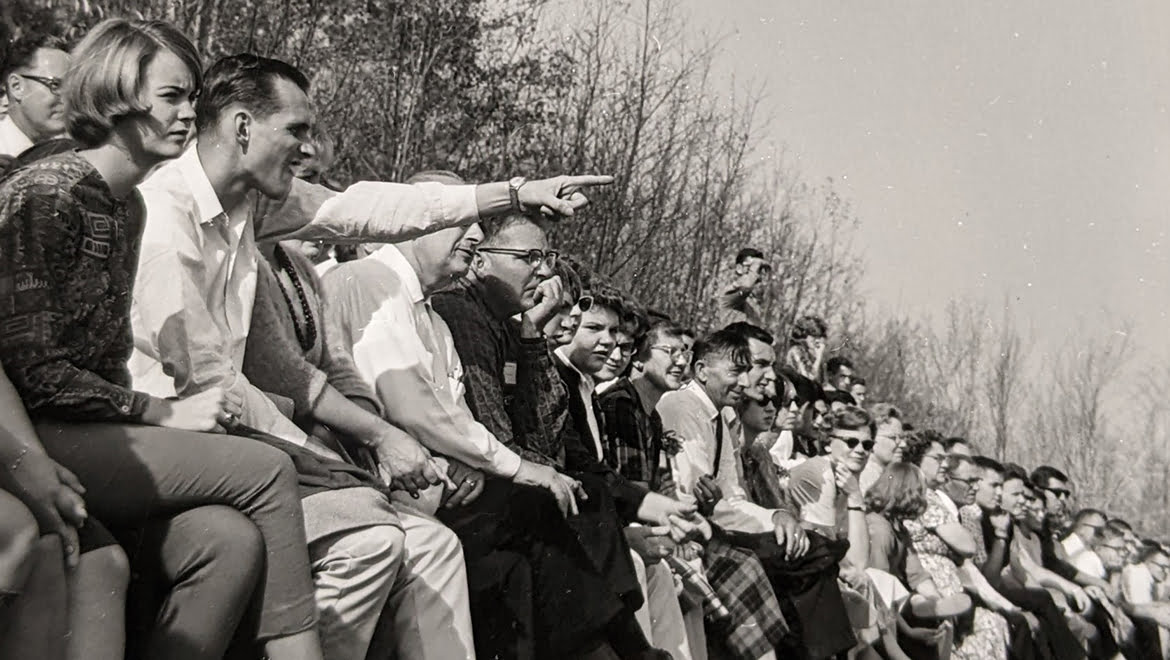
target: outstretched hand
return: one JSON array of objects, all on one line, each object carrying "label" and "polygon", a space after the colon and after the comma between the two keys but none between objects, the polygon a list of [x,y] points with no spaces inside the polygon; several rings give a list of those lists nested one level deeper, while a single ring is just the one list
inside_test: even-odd
[{"label": "outstretched hand", "polygon": [[517,190],[520,206],[526,210],[539,210],[543,215],[553,218],[573,217],[576,211],[589,204],[589,199],[582,191],[589,188],[611,184],[614,179],[608,175],[583,175],[579,176],[561,176],[527,182]]}]

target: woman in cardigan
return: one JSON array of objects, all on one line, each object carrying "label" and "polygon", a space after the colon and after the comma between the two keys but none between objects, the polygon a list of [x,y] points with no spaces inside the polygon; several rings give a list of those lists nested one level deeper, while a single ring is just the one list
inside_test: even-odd
[{"label": "woman in cardigan", "polygon": [[[96,26],[75,50],[76,62],[62,91],[70,133],[85,147],[32,163],[0,182],[0,357],[50,457],[74,473],[85,490],[87,511],[110,525],[136,526],[158,516],[180,515],[203,505],[225,505],[246,515],[264,550],[257,637],[271,658],[321,658],[295,472],[283,453],[252,441],[205,433],[233,424],[241,402],[216,389],[182,400],[161,400],[133,390],[126,364],[131,350],[130,301],[145,210],[135,187],[153,166],[183,151],[194,116],[192,101],[201,81],[198,56],[189,40],[163,22],[110,19]],[[201,585],[190,584],[170,592],[144,651],[149,657],[210,658],[222,656],[248,597],[213,608],[195,606]]]}]

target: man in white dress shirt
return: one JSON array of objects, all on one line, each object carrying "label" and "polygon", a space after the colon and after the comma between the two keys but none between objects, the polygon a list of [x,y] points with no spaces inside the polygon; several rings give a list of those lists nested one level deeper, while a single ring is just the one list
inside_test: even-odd
[{"label": "man in white dress shirt", "polygon": [[[291,422],[291,410],[251,385],[240,372],[256,293],[257,240],[303,239],[392,241],[475,222],[480,214],[501,213],[519,204],[565,211],[570,202],[556,198],[566,181],[534,182],[521,200],[504,184],[471,187],[359,183],[342,194],[292,179],[314,122],[305,76],[289,64],[249,54],[223,58],[209,69],[196,109],[197,144],[181,157],[161,167],[140,187],[148,212],[131,315],[137,348],[130,364],[136,388],[160,396],[189,395],[217,385],[238,392],[244,400],[241,424],[332,458],[337,456]],[[364,658],[387,601],[393,617],[393,640],[400,658],[474,657],[462,554],[457,537],[432,517],[404,506],[392,506],[385,496],[370,488],[351,488],[312,495],[303,500],[326,658]],[[393,468],[418,485],[438,483],[429,452],[408,435],[389,427],[377,449],[379,457],[394,457]],[[261,198],[285,201],[269,214],[261,207]]]},{"label": "man in white dress shirt", "polygon": [[69,69],[70,57],[62,39],[41,33],[32,33],[16,40],[10,45],[1,75],[9,103],[7,116],[0,119],[0,156],[17,156],[34,145],[63,134],[65,130],[64,108],[60,95],[62,80]]}]

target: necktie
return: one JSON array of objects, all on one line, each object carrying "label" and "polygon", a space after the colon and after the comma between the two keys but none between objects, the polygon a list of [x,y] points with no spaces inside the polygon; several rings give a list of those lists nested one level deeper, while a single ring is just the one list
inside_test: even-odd
[{"label": "necktie", "polygon": [[715,419],[715,430],[716,448],[715,452],[713,477],[717,477],[719,471],[723,446],[723,422],[721,416],[717,415]]}]

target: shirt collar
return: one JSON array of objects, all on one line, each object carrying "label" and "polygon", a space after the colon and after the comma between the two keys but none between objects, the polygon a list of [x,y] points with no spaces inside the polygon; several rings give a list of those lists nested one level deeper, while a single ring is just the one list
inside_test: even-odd
[{"label": "shirt collar", "polygon": [[719,410],[711,400],[701,385],[696,381],[693,380],[680,391],[688,391],[698,399],[707,419],[714,421],[718,418],[721,419]]},{"label": "shirt collar", "polygon": [[19,127],[15,122],[11,115],[6,115],[0,122],[0,140],[7,140],[12,142],[16,153],[10,154],[12,157],[18,156],[24,151],[33,146],[33,142]]},{"label": "shirt collar", "polygon": [[201,225],[211,224],[226,216],[224,209],[199,159],[195,142],[177,159],[176,166],[189,189],[198,211],[198,220]]},{"label": "shirt collar", "polygon": [[395,273],[409,295],[412,304],[425,303],[425,297],[422,290],[420,280],[412,267],[395,244],[387,244],[366,257],[380,262],[388,267]]},{"label": "shirt collar", "polygon": [[563,345],[554,350],[554,353],[562,363],[571,369],[579,375],[581,382],[580,388],[583,392],[587,386],[591,392],[594,386],[593,377],[580,371],[569,359],[569,345]]}]

